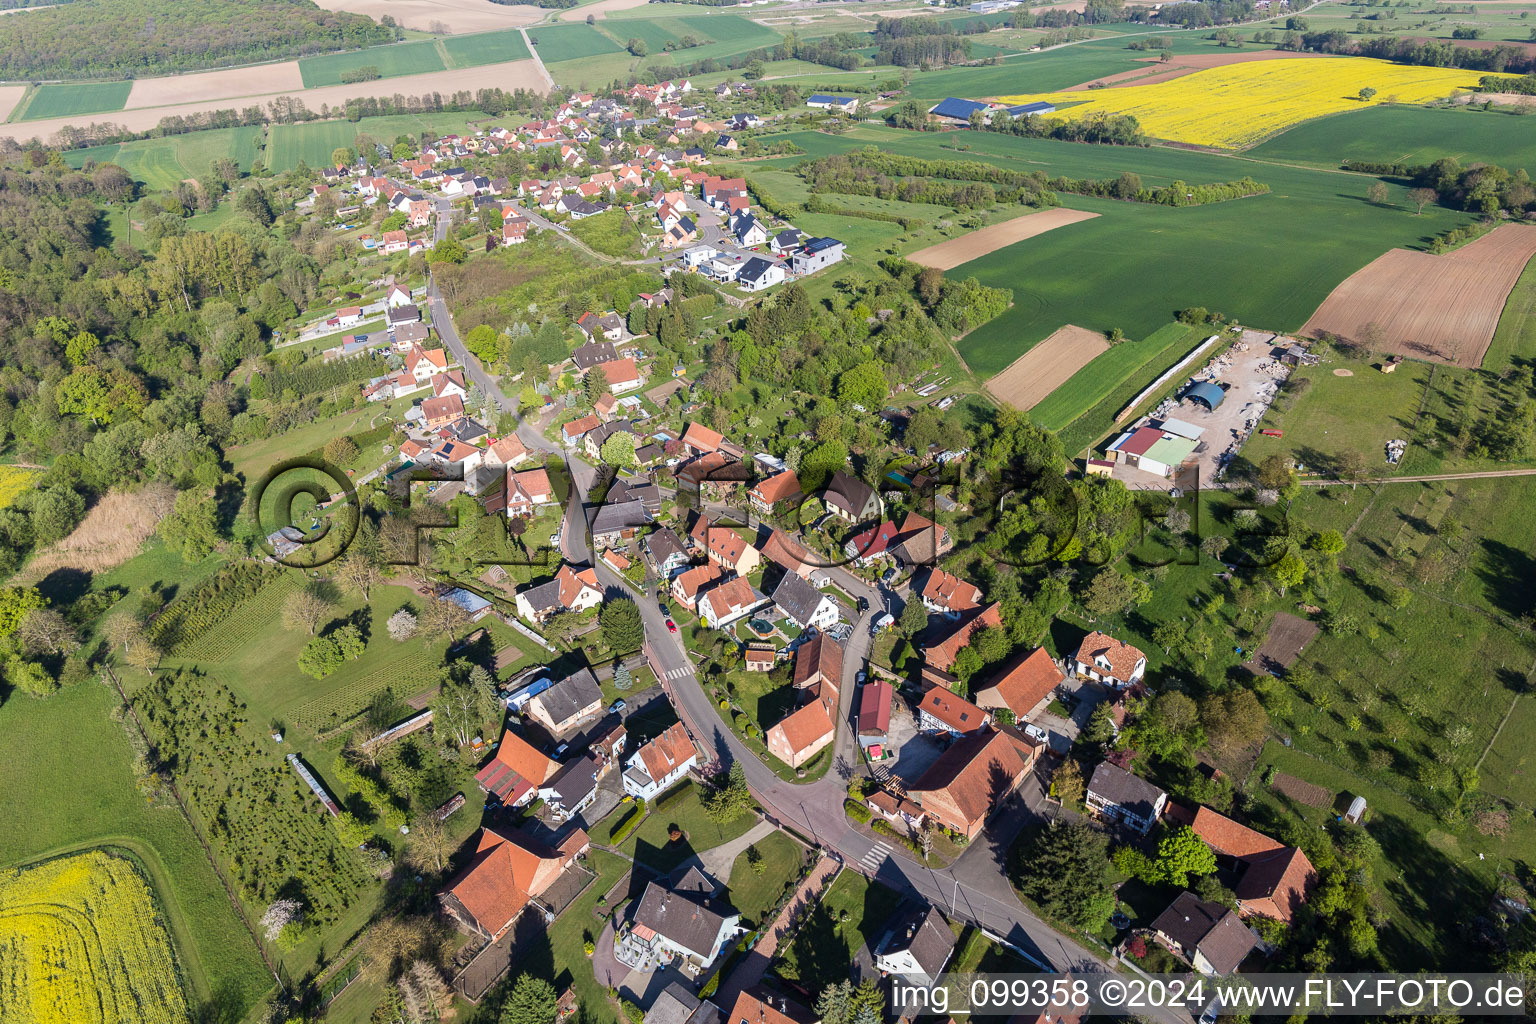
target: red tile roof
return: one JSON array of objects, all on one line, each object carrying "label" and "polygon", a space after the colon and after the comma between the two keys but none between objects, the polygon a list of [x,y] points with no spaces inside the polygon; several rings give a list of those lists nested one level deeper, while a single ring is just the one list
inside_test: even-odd
[{"label": "red tile roof", "polygon": [[560,873],[561,863],[559,852],[545,848],[514,830],[504,835],[483,828],[474,859],[450,886],[448,890],[480,925],[494,937],[502,933],[530,899],[544,892]]},{"label": "red tile roof", "polygon": [[638,756],[653,781],[664,778],[689,758],[696,756],[695,748],[682,722],[675,722],[666,730],[639,749]]},{"label": "red tile roof", "polygon": [[1016,740],[1003,731],[988,731],[963,737],[942,754],[911,788],[927,809],[929,801],[922,794],[940,794],[943,803],[950,805],[962,815],[967,825],[979,823],[1028,770],[1033,754],[1027,761]]},{"label": "red tile roof", "polygon": [[938,568],[932,568],[921,590],[922,597],[937,605],[950,611],[961,612],[980,606],[982,594],[978,587],[971,583]]},{"label": "red tile roof", "polygon": [[1052,693],[1065,677],[1047,651],[1042,647],[1014,660],[1001,674],[987,684],[974,690],[978,700],[990,707],[1007,707],[1020,717],[1025,716]]},{"label": "red tile roof", "polygon": [[857,719],[858,729],[861,734],[884,735],[889,729],[892,704],[894,697],[894,690],[890,683],[872,679],[862,687]]},{"label": "red tile roof", "polygon": [[1164,433],[1147,425],[1139,428],[1119,446],[1118,451],[1139,456],[1143,455],[1158,441],[1162,439]]},{"label": "red tile roof", "polygon": [[681,440],[686,444],[701,452],[709,452],[718,450],[723,440],[723,434],[697,423],[689,423],[682,436]]},{"label": "red tile roof", "polygon": [[1284,844],[1237,822],[1203,805],[1191,809],[1170,801],[1165,810],[1165,816],[1176,824],[1189,826],[1216,853],[1242,860],[1284,848]]},{"label": "red tile roof", "polygon": [[1289,922],[1316,883],[1317,875],[1305,854],[1298,848],[1290,847],[1254,856],[1248,860],[1248,866],[1234,891],[1245,911]]},{"label": "red tile roof", "polygon": [[1097,667],[1095,659],[1101,655],[1108,661],[1112,675],[1118,680],[1129,680],[1137,665],[1145,656],[1139,649],[1099,631],[1095,631],[1087,635],[1081,643],[1076,656],[1076,661]]},{"label": "red tile roof", "polygon": [[984,627],[1001,627],[1000,603],[993,603],[977,614],[965,620],[950,633],[937,643],[924,649],[924,653],[930,665],[945,672],[953,665],[958,652],[968,644],[973,633]]},{"label": "red tile roof", "polygon": [[989,714],[977,705],[953,692],[942,687],[931,686],[924,693],[919,703],[919,710],[928,714],[956,732],[966,733],[978,730],[988,723]]},{"label": "red tile roof", "polygon": [[796,475],[792,470],[785,470],[759,482],[749,491],[750,495],[766,505],[771,505],[792,496],[800,491],[800,484]]},{"label": "red tile roof", "polygon": [[832,720],[823,702],[818,700],[813,700],[790,714],[770,729],[770,733],[777,732],[783,735],[790,753],[797,754],[820,742],[833,732]]}]

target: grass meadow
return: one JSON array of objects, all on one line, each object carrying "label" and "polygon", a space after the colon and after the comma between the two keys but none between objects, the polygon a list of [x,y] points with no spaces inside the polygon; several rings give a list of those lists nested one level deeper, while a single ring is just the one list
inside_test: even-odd
[{"label": "grass meadow", "polygon": [[441,41],[453,67],[462,68],[531,58],[531,54],[520,30],[515,29],[496,31],[463,36],[448,36]]},{"label": "grass meadow", "polygon": [[202,131],[173,136],[66,151],[63,155],[66,163],[78,168],[88,161],[117,164],[150,190],[174,190],[181,181],[205,175],[214,160],[225,157],[235,160],[243,171],[248,171],[259,157],[263,130],[257,126]]},{"label": "grass meadow", "polygon": [[1463,163],[1490,162],[1509,168],[1536,171],[1536,135],[1520,116],[1509,111],[1381,105],[1340,117],[1320,118],[1298,126],[1246,152],[1255,159],[1337,168],[1344,159],[1423,165],[1444,157],[1455,157]]},{"label": "grass meadow", "polygon": [[24,105],[12,113],[11,121],[23,121],[68,116],[111,112],[124,109],[132,86],[132,81],[116,82],[91,82],[41,85],[36,88]]},{"label": "grass meadow", "polygon": [[621,51],[622,47],[596,28],[582,23],[551,26],[542,26],[529,30],[529,36],[541,59],[548,63],[553,63]]},{"label": "grass meadow", "polygon": [[745,851],[737,856],[729,876],[729,901],[751,926],[762,926],[767,913],[778,902],[786,887],[795,884],[804,855],[803,848],[783,832],[775,831],[753,845],[761,857],[761,870],[754,870]]},{"label": "grass meadow", "polygon": [[1536,355],[1536,260],[1532,260],[1521,274],[1507,299],[1493,338],[1481,364],[1482,369],[1499,373],[1510,367],[1531,361]]},{"label": "grass meadow", "polygon": [[0,732],[6,752],[0,796],[0,812],[10,821],[26,825],[0,830],[0,865],[11,867],[63,853],[100,846],[123,849],[141,863],[155,886],[189,984],[189,1001],[201,1019],[239,1020],[272,985],[253,942],[241,922],[187,822],[172,803],[149,805],[137,790],[130,769],[134,754],[120,724],[111,718],[117,695],[104,685],[86,681],[42,701],[17,696],[0,707]]},{"label": "grass meadow", "polygon": [[375,66],[383,78],[445,70],[446,66],[434,40],[425,39],[367,48],[349,52],[302,58],[299,62],[303,83],[306,88],[342,84],[342,73],[366,66]]},{"label": "grass meadow", "polygon": [[354,146],[357,134],[371,134],[377,139],[391,139],[400,134],[414,135],[420,131],[445,132],[466,130],[468,121],[482,115],[472,112],[392,115],[362,119],[357,122],[335,121],[277,125],[271,126],[266,153],[266,166],[275,173],[293,169],[302,161],[313,169],[329,163],[334,148]]}]

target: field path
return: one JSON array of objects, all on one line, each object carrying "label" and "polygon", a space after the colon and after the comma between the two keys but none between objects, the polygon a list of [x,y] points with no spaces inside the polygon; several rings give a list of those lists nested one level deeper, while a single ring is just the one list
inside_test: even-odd
[{"label": "field path", "polygon": [[[1536,468],[1515,469],[1407,476],[1362,478],[1359,482],[1369,484],[1416,483],[1456,480],[1466,480],[1536,476]],[[1304,486],[1333,486],[1355,482],[1334,478],[1309,478],[1299,481]]]},{"label": "field path", "polygon": [[556,87],[552,76],[548,71],[533,43],[529,36],[526,28],[520,28],[519,31],[530,54],[537,67],[539,73],[545,81],[547,88],[552,90]]}]

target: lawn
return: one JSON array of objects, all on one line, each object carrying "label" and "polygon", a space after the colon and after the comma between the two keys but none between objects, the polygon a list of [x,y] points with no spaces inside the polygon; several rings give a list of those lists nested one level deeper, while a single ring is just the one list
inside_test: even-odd
[{"label": "lawn", "polygon": [[1482,369],[1498,373],[1510,367],[1536,359],[1536,260],[1532,260],[1523,271],[1507,299],[1493,338],[1481,364]]},{"label": "lawn", "polygon": [[1455,157],[1463,163],[1490,162],[1514,169],[1536,170],[1536,138],[1512,112],[1383,105],[1357,112],[1346,118],[1320,118],[1295,127],[1247,152],[1254,159],[1336,167],[1345,159],[1423,165],[1444,157]]},{"label": "lawn", "polygon": [[797,881],[804,856],[804,849],[785,833],[775,831],[752,846],[762,857],[756,870],[746,851],[738,855],[729,876],[729,900],[750,927],[762,926],[768,913]]},{"label": "lawn", "polygon": [[[647,819],[618,849],[663,874],[668,873],[695,854],[716,847],[749,831],[757,820],[755,815],[746,812],[724,825],[715,824],[705,815],[695,783],[690,781],[670,790],[651,804]],[[675,843],[668,837],[673,824],[681,828],[683,835]]]},{"label": "lawn", "polygon": [[391,139],[400,134],[414,136],[423,131],[437,133],[466,130],[469,122],[484,116],[474,112],[412,115],[393,115],[362,119],[356,122],[338,121],[275,125],[271,126],[266,158],[267,169],[277,173],[296,168],[301,161],[313,169],[329,164],[333,150],[340,147],[354,147],[356,136],[367,133],[377,139]]},{"label": "lawn", "polygon": [[170,802],[149,805],[136,788],[129,768],[134,756],[121,725],[108,716],[117,701],[111,689],[88,681],[44,700],[15,697],[0,707],[0,744],[5,750],[4,785],[0,787],[0,815],[26,826],[0,830],[0,865],[13,866],[66,852],[100,846],[120,848],[137,858],[151,878],[172,934],[189,987],[189,1003],[199,1011],[206,1008],[224,1020],[239,1020],[272,985],[255,947],[185,819]]},{"label": "lawn", "polygon": [[132,81],[116,82],[95,82],[60,84],[49,84],[38,86],[24,107],[13,112],[10,120],[14,122],[66,116],[102,113],[121,110],[125,105],[132,87]]},{"label": "lawn", "polygon": [[262,129],[256,126],[199,131],[166,137],[66,151],[62,156],[71,167],[82,167],[86,161],[117,164],[150,190],[174,190],[182,180],[205,176],[216,158],[234,159],[242,171],[248,171],[259,157]]},{"label": "lawn", "polygon": [[299,65],[305,88],[342,84],[342,73],[366,66],[375,66],[382,78],[445,70],[445,66],[434,39],[425,39],[321,56],[300,58]]},{"label": "lawn", "polygon": [[374,696],[389,687],[402,700],[436,685],[446,643],[417,638],[400,644],[389,637],[384,625],[391,614],[408,603],[419,615],[422,599],[405,587],[377,587],[367,605],[354,595],[344,596],[328,614],[327,622],[363,613],[368,644],[365,653],[319,681],[298,671],[297,656],[311,638],[307,631],[286,629],[281,622],[282,603],[300,575],[291,569],[277,582],[266,587],[227,620],[219,630],[192,643],[179,657],[227,683],[249,706],[255,721],[280,720],[311,735],[363,710]]},{"label": "lawn", "polygon": [[520,30],[508,29],[463,36],[450,36],[443,39],[443,45],[453,66],[459,68],[476,66],[530,58],[531,54]]},{"label": "lawn", "polygon": [[811,991],[817,991],[847,978],[848,967],[862,946],[874,947],[903,900],[900,894],[852,870],[844,869],[834,880],[787,947],[782,947],[775,969],[784,977]]},{"label": "lawn", "polygon": [[555,26],[543,26],[529,30],[529,37],[542,60],[550,63],[618,52],[623,48],[593,26],[578,23]]},{"label": "lawn", "polygon": [[253,484],[273,467],[285,460],[321,450],[326,442],[343,434],[355,436],[387,423],[392,415],[398,415],[410,406],[410,398],[381,407],[376,404],[310,423],[276,436],[231,447],[226,451],[234,472],[248,484]]},{"label": "lawn", "polygon": [[1091,361],[1031,410],[1031,419],[1049,429],[1060,430],[1117,391],[1122,384],[1133,382],[1143,388],[1218,330],[1208,325],[1192,326],[1174,323],[1166,325],[1139,341],[1128,341],[1114,346]]},{"label": "lawn", "polygon": [[570,221],[568,227],[575,236],[596,251],[612,256],[623,257],[638,255],[640,251],[640,230],[625,210],[615,208],[603,214]]}]

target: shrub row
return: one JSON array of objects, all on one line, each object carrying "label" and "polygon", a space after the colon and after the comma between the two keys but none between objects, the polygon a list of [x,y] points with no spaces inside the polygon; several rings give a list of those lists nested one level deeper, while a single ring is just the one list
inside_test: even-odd
[{"label": "shrub row", "polygon": [[644,819],[645,815],[644,800],[637,800],[626,816],[613,826],[610,832],[610,845],[617,845],[629,837]]},{"label": "shrub row", "polygon": [[1442,254],[1447,253],[1475,240],[1490,232],[1499,225],[1498,221],[1489,219],[1449,230],[1434,238],[1427,248],[1431,254]]},{"label": "shrub row", "polygon": [[846,814],[859,823],[868,824],[872,816],[871,810],[865,805],[853,799],[845,799],[844,805]]}]

